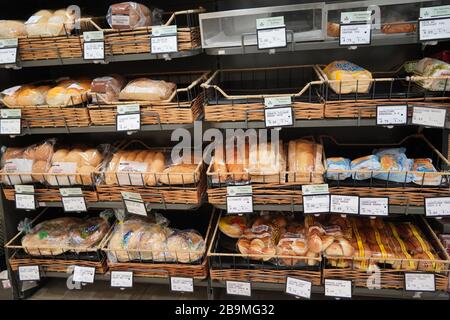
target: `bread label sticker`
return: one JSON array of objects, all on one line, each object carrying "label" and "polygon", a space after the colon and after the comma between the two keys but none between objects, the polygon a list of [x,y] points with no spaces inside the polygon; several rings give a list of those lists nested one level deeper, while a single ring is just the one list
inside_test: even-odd
[{"label": "bread label sticker", "polygon": [[[126,185],[141,186],[145,185],[145,180],[146,176],[145,172],[147,172],[148,167],[148,163],[144,162],[128,161],[121,161],[119,164],[117,176],[118,181],[119,185]],[[133,174],[133,172],[137,172],[137,174]],[[147,173],[150,175],[152,173]]]},{"label": "bread label sticker", "polygon": [[405,291],[426,292],[435,292],[436,288],[435,275],[431,273],[415,273],[411,272],[411,273],[406,272],[404,275],[405,277]]},{"label": "bread label sticker", "polygon": [[349,280],[347,280],[325,279],[325,296],[335,297],[346,298],[351,298],[352,296],[352,282]]},{"label": "bread label sticker", "polygon": [[[6,89],[1,92],[2,94],[10,96],[16,93],[16,92],[23,86],[19,85],[17,86],[16,86]],[[19,109],[12,109],[15,110],[21,110]]]},{"label": "bread label sticker", "polygon": [[103,31],[92,31],[90,32],[83,32],[83,38],[85,42],[99,41],[103,41],[104,40],[104,36]]},{"label": "bread label sticker", "polygon": [[359,205],[360,215],[369,216],[389,216],[389,197],[359,197]]},{"label": "bread label sticker", "polygon": [[133,272],[129,271],[111,271],[111,287],[128,288],[132,288],[133,286]]},{"label": "bread label sticker", "polygon": [[37,266],[19,266],[18,268],[20,281],[38,281],[40,280],[40,276],[39,267]]},{"label": "bread label sticker", "polygon": [[251,295],[251,283],[249,282],[235,281],[226,281],[226,291],[228,295],[245,296],[250,297]]},{"label": "bread label sticker", "polygon": [[159,37],[153,36],[151,39],[151,53],[154,54],[173,53],[178,51],[178,40],[177,35],[173,35],[171,36],[163,36]]},{"label": "bread label sticker", "polygon": [[421,19],[419,21],[419,41],[430,41],[443,40],[450,39],[450,16],[445,18]]},{"label": "bread label sticker", "polygon": [[285,106],[290,105],[292,104],[292,100],[291,96],[284,96],[280,97],[268,97],[264,98],[264,104],[266,108],[271,108],[279,106]]},{"label": "bread label sticker", "polygon": [[[49,173],[56,175],[50,175],[46,177],[49,184],[55,186],[70,186],[76,184],[76,175],[68,176],[61,176],[60,174],[77,174],[77,163],[73,162],[54,162],[51,167]],[[81,194],[76,194],[79,195]]]},{"label": "bread label sticker", "polygon": [[258,50],[262,50],[279,48],[283,48],[287,47],[287,38],[286,27],[282,26],[284,27],[280,27],[265,29],[257,29],[257,44]]},{"label": "bread label sticker", "polygon": [[152,29],[152,36],[155,37],[161,37],[165,36],[176,35],[177,33],[177,25],[172,25],[168,26],[153,26]]},{"label": "bread label sticker", "polygon": [[248,195],[246,196],[240,195],[242,196],[227,196],[226,201],[226,206],[228,215],[229,214],[235,213],[236,214],[253,213],[253,199],[252,195]]},{"label": "bread label sticker", "polygon": [[228,186],[227,189],[227,195],[230,196],[247,195],[251,195],[252,193],[252,186],[250,185],[246,185],[242,186]]},{"label": "bread label sticker", "polygon": [[265,127],[268,128],[278,127],[293,126],[294,124],[294,116],[293,112],[292,107],[278,107],[266,108],[264,109],[265,123]]},{"label": "bread label sticker", "polygon": [[340,24],[340,46],[346,46],[367,45],[371,45],[371,24],[365,23],[363,24]]},{"label": "bread label sticker", "polygon": [[81,196],[83,195],[82,190],[81,188],[61,188],[59,189],[61,196],[65,197],[76,196]]},{"label": "bread label sticker", "polygon": [[303,196],[303,210],[305,214],[310,214],[329,213],[330,211],[330,196],[329,194],[326,194],[322,195],[311,195]]},{"label": "bread label sticker", "polygon": [[15,192],[15,201],[16,209],[29,210],[36,210],[36,202],[35,195],[33,194],[25,194]]},{"label": "bread label sticker", "polygon": [[431,18],[440,17],[450,16],[450,5],[444,5],[442,6],[426,7],[420,8],[420,18],[423,19]]},{"label": "bread label sticker", "polygon": [[356,11],[352,12],[341,12],[341,23],[345,24],[361,22],[367,22],[371,20],[371,11]]},{"label": "bread label sticker", "polygon": [[39,22],[39,20],[43,17],[41,16],[33,15],[24,23],[27,24],[34,24],[38,22]]},{"label": "bread label sticker", "polygon": [[141,128],[141,115],[139,111],[138,113],[130,114],[117,114],[116,123],[116,131],[121,132],[139,131]]},{"label": "bread label sticker", "polygon": [[256,29],[265,29],[272,28],[283,27],[285,26],[284,17],[285,16],[279,16],[275,17],[265,18],[256,19]]},{"label": "bread label sticker", "polygon": [[0,134],[5,135],[19,135],[21,134],[22,124],[21,119],[14,119],[10,118],[4,119],[6,118],[1,118],[0,121]]},{"label": "bread label sticker", "polygon": [[117,105],[117,113],[120,114],[128,114],[139,113],[140,111],[140,105],[138,104],[128,104],[126,105]]},{"label": "bread label sticker", "polygon": [[88,267],[76,266],[74,267],[73,276],[73,282],[90,283],[94,283],[95,273],[95,268],[93,267]]},{"label": "bread label sticker", "polygon": [[21,194],[34,194],[35,190],[33,185],[15,185],[14,188],[15,188],[15,192]]},{"label": "bread label sticker", "polygon": [[1,114],[1,118],[20,118],[21,116],[21,109],[2,109],[0,110]]},{"label": "bread label sticker", "polygon": [[18,40],[17,38],[13,38],[11,39],[0,39],[0,48],[11,47],[18,47]]},{"label": "bread label sticker", "polygon": [[[25,159],[10,159],[7,160],[3,169],[5,173],[13,173],[15,174],[24,172],[27,173],[31,173],[33,165],[33,160]],[[33,182],[31,175],[5,175],[4,182],[8,185],[22,184],[29,183]]]},{"label": "bread label sticker", "polygon": [[286,282],[286,293],[297,297],[301,297],[303,298],[310,299],[311,295],[312,282],[308,281],[307,281],[291,277],[287,277]]},{"label": "bread label sticker", "polygon": [[376,112],[376,125],[403,125],[407,124],[407,105],[392,105],[394,106],[388,105],[383,106],[379,105],[381,106],[377,106]]},{"label": "bread label sticker", "polygon": [[329,192],[329,188],[328,184],[317,184],[315,185],[302,185],[302,194],[305,195],[324,194],[330,193]]},{"label": "bread label sticker", "polygon": [[180,292],[194,292],[193,278],[181,277],[171,277],[170,280],[171,291]]},{"label": "bread label sticker", "polygon": [[425,203],[425,213],[427,217],[439,217],[450,216],[450,197],[434,197],[432,198],[426,198],[424,199]]},{"label": "bread label sticker", "polygon": [[65,212],[87,212],[87,208],[85,200],[85,198],[81,196],[82,197],[76,196],[72,196],[68,197],[62,197],[62,201],[63,207]]},{"label": "bread label sticker", "polygon": [[115,14],[111,16],[111,24],[114,26],[130,26],[130,16],[128,15],[115,15]]},{"label": "bread label sticker", "polygon": [[331,199],[330,210],[332,213],[347,214],[355,215],[359,214],[359,197],[357,196],[335,195],[331,195]]},{"label": "bread label sticker", "polygon": [[429,127],[435,127],[444,128],[446,124],[447,113],[447,109],[425,107],[413,106],[412,124],[424,126]]}]

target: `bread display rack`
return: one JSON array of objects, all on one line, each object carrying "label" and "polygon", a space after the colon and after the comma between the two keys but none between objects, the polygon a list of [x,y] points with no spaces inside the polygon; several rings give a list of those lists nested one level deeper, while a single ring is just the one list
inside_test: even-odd
[{"label": "bread display rack", "polygon": [[99,126],[114,125],[117,112],[117,105],[134,104],[139,104],[140,108],[142,125],[157,125],[161,127],[164,124],[191,124],[195,121],[200,118],[203,113],[203,106],[204,94],[200,86],[207,78],[208,72],[196,71],[194,72],[179,72],[160,74],[155,74],[145,75],[152,79],[157,80],[162,80],[175,83],[178,87],[167,100],[159,101],[128,101],[112,102],[108,104],[89,104],[88,108],[91,121],[93,126]]}]

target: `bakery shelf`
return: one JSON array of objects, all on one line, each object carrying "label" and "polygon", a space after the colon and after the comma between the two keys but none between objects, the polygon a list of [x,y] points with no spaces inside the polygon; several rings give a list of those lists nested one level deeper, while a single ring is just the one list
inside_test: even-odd
[{"label": "bakery shelf", "polygon": [[[148,210],[152,209],[169,210],[194,210],[201,206],[199,205],[181,204],[147,203],[146,202],[146,206]],[[99,202],[86,202],[88,209],[92,209],[99,208],[97,209],[106,208],[117,208],[121,209],[125,208],[123,202],[115,201],[103,201]],[[39,207],[63,207],[61,202],[39,202]]]}]

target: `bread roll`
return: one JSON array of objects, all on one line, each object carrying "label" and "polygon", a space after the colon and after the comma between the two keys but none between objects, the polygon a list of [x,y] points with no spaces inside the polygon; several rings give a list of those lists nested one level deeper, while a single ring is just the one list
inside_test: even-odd
[{"label": "bread roll", "polygon": [[145,162],[146,158],[148,154],[148,151],[146,150],[141,150],[143,151],[139,151],[136,155],[136,157],[134,161],[139,162]]},{"label": "bread roll", "polygon": [[24,23],[20,21],[6,20],[0,20],[0,38],[17,38],[22,37],[27,35],[26,29]]},{"label": "bread roll", "polygon": [[401,33],[411,33],[416,31],[416,24],[412,23],[402,22],[393,22],[395,23],[391,23],[383,24],[381,28],[382,33],[388,34]]},{"label": "bread roll", "polygon": [[130,29],[139,27],[150,26],[152,23],[151,15],[152,16],[150,9],[144,5],[134,2],[123,2],[121,3],[117,3],[110,6],[106,17],[109,25],[114,29]]},{"label": "bread roll", "polygon": [[340,25],[337,23],[328,22],[327,25],[327,35],[331,37],[340,37]]},{"label": "bread roll", "polygon": [[121,92],[120,91],[119,98],[120,100],[143,101],[158,101],[165,100],[169,99],[176,88],[176,84],[169,82],[153,80],[145,78],[140,78],[129,82]]},{"label": "bread roll", "polygon": [[78,165],[82,164],[82,157],[81,159],[82,150],[80,149],[72,149],[67,155],[65,159],[64,158],[64,162],[69,162],[76,163],[78,167]]},{"label": "bread roll", "polygon": [[219,221],[219,227],[220,231],[224,233],[226,235],[232,238],[239,238],[243,233],[247,225],[247,220],[246,216],[241,216],[229,215],[227,216],[223,216]]},{"label": "bread roll", "polygon": [[45,103],[45,97],[47,93],[50,88],[49,86],[40,86],[36,87],[29,87],[24,89],[20,91],[17,97],[17,104],[20,106],[33,106],[44,105]]},{"label": "bread roll", "polygon": [[372,76],[370,72],[350,62],[341,60],[342,61],[335,61],[326,66],[323,71],[330,82],[329,85],[335,93],[339,94],[360,93],[367,93],[371,85]]}]

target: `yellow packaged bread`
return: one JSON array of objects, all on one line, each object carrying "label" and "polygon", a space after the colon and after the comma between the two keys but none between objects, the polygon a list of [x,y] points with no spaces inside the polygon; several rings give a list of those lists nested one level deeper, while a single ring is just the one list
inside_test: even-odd
[{"label": "yellow packaged bread", "polygon": [[329,85],[335,93],[339,94],[362,93],[366,93],[370,90],[372,75],[370,72],[363,68],[350,62],[343,60],[335,61],[326,66],[323,71],[330,82]]}]

